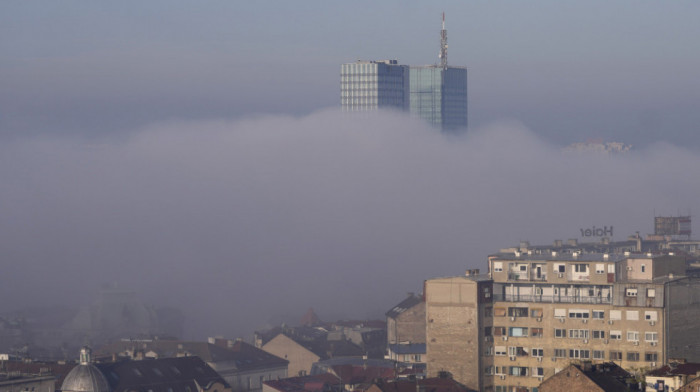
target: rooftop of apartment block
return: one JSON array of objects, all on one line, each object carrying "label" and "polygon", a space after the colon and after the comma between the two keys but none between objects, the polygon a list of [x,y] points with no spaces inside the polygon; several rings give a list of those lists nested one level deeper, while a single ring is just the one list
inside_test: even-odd
[{"label": "rooftop of apartment block", "polygon": [[591,262],[598,261],[610,261],[615,262],[630,258],[651,258],[660,256],[660,254],[638,253],[581,253],[575,252],[569,253],[555,252],[557,251],[540,253],[530,252],[521,252],[517,251],[512,253],[504,252],[491,255],[494,260],[523,261],[546,261],[569,262],[576,262],[587,261]]},{"label": "rooftop of apartment block", "polygon": [[687,375],[694,376],[700,372],[700,363],[678,363],[672,362],[671,364],[652,370],[647,373],[647,376],[666,377],[671,377],[681,375]]}]

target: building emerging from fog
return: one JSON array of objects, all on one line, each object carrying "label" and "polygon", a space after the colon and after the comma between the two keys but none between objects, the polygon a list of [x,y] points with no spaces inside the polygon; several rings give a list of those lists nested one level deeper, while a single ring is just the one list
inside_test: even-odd
[{"label": "building emerging from fog", "polygon": [[398,65],[397,60],[382,60],[380,61],[358,61],[354,63],[343,64],[341,68],[341,103],[344,111],[369,111],[387,108],[402,110],[408,109],[408,66]]},{"label": "building emerging from fog", "polygon": [[354,63],[341,64],[341,105],[344,112],[370,111],[389,108],[409,111],[413,115],[444,131],[465,131],[467,127],[467,67],[455,67],[447,65],[447,36],[443,16],[441,35],[440,64],[424,66],[412,66],[400,65],[397,60],[366,61],[360,60]]},{"label": "building emerging from fog", "polygon": [[411,66],[409,72],[410,110],[412,114],[445,131],[450,131],[467,128],[467,69],[463,67],[417,66]]}]

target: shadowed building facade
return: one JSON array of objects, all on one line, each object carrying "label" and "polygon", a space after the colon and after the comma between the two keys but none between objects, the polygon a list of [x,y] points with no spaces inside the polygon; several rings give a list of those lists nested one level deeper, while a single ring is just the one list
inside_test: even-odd
[{"label": "shadowed building facade", "polygon": [[463,67],[411,66],[409,72],[410,110],[411,114],[420,118],[432,125],[440,128],[444,131],[451,131],[466,130],[468,124],[467,109],[467,69]]}]

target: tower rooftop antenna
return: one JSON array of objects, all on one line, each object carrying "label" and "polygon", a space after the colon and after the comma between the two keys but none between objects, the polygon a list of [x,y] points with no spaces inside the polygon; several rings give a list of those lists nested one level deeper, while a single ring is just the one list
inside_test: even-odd
[{"label": "tower rooftop antenna", "polygon": [[443,11],[442,16],[442,23],[441,38],[439,58],[440,58],[440,65],[443,69],[447,70],[447,47],[448,49],[447,40],[447,33],[445,27],[445,14]]}]

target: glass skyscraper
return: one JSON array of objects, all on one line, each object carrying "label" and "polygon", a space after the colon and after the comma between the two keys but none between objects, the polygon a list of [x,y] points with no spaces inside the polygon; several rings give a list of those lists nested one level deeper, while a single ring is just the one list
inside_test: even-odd
[{"label": "glass skyscraper", "polygon": [[408,110],[408,66],[398,65],[397,60],[383,60],[379,61],[358,61],[354,63],[341,64],[341,104],[343,111],[369,111],[384,108],[392,108],[400,110]]},{"label": "glass skyscraper", "polygon": [[429,123],[446,131],[465,131],[467,127],[467,69],[463,67],[419,66],[411,66],[409,73],[409,98],[411,114],[421,118]]}]

